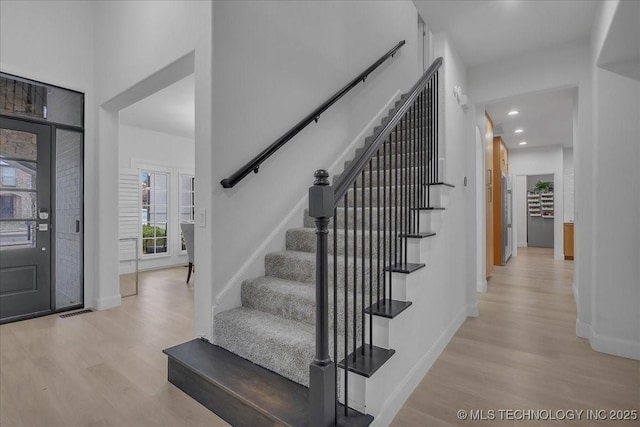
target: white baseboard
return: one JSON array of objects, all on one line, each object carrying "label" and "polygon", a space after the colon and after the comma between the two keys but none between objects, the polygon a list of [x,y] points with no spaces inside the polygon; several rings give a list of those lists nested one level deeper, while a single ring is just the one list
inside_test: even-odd
[{"label": "white baseboard", "polygon": [[463,323],[468,315],[469,310],[469,306],[464,306],[431,347],[419,360],[393,391],[389,394],[379,414],[377,414],[371,426],[388,426],[418,385],[440,355],[456,332]]},{"label": "white baseboard", "polygon": [[517,245],[519,247],[528,247],[528,243],[526,242],[518,242]]},{"label": "white baseboard", "polygon": [[479,315],[479,310],[477,302],[473,304],[467,304],[467,317],[478,317]]},{"label": "white baseboard", "polygon": [[106,310],[112,308],[121,306],[121,294],[117,294],[111,296],[102,298],[98,298],[95,300],[94,307],[97,310]]},{"label": "white baseboard", "polygon": [[476,285],[477,292],[482,293],[486,293],[487,291],[488,284],[486,279],[482,281],[478,281]]},{"label": "white baseboard", "polygon": [[578,319],[576,319],[576,336],[587,339],[591,339],[593,333],[590,325],[581,321]]},{"label": "white baseboard", "polygon": [[593,332],[590,341],[590,343],[593,350],[613,355],[638,360],[640,360],[640,342],[622,339],[599,334]]},{"label": "white baseboard", "polygon": [[638,360],[640,360],[640,342],[630,340],[626,340],[601,334],[596,333],[589,324],[576,320],[576,335],[589,340],[592,349],[596,351],[622,357]]}]

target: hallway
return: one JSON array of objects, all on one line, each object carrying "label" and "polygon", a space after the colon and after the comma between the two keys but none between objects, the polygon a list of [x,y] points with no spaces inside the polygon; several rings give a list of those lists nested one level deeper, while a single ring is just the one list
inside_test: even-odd
[{"label": "hallway", "polygon": [[[560,425],[594,426],[613,425],[637,425],[638,421],[609,421],[609,409],[640,410],[640,362],[592,351],[587,341],[575,336],[576,308],[572,293],[573,261],[553,261],[553,249],[533,248],[518,248],[518,256],[510,260],[507,266],[494,268],[487,293],[478,295],[480,317],[467,319],[394,420],[393,427],[415,426]],[[607,421],[588,421],[586,411],[580,421],[537,421],[518,420],[524,414],[503,412],[499,410],[530,410],[546,409],[555,417],[558,410],[606,409]],[[483,409],[484,420],[458,420],[457,412],[464,409],[469,417],[470,411]]]}]

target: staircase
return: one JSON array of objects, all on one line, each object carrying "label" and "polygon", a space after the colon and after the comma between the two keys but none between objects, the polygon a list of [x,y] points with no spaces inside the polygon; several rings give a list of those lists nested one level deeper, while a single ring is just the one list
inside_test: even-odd
[{"label": "staircase", "polygon": [[[326,232],[328,273],[323,276],[326,292],[328,331],[322,330],[328,353],[339,368],[335,372],[337,425],[369,425],[374,418],[363,413],[376,404],[361,388],[350,392],[349,384],[364,383],[388,362],[400,348],[391,348],[391,322],[399,321],[405,311],[412,309],[410,278],[425,267],[423,241],[435,236],[449,185],[439,182],[436,121],[427,122],[426,118],[437,102],[424,82],[420,95],[404,95],[355,155],[355,159],[345,164],[344,176],[355,175],[342,197],[336,198]],[[241,285],[241,306],[215,315],[213,345],[197,339],[164,351],[169,357],[169,380],[234,425],[307,425],[311,362],[318,359],[316,333],[318,259],[318,215],[312,217],[307,209],[301,221],[302,227],[287,230],[285,250],[265,255],[265,276],[246,280]],[[326,172],[317,171],[316,189],[329,188]],[[334,189],[344,187],[347,178],[334,176]],[[426,143],[429,131],[437,143]]]}]

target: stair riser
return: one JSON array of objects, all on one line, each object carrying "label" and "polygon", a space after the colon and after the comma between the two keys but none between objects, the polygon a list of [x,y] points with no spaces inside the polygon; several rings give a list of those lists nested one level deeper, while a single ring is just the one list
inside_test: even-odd
[{"label": "stair riser", "polygon": [[[274,294],[264,287],[256,286],[250,281],[245,281],[242,286],[241,298],[243,307],[252,308],[289,319],[313,325],[315,324],[315,298],[305,298],[295,295],[288,295]],[[344,291],[338,293],[338,333],[343,336],[345,332],[344,312]],[[356,321],[356,330],[357,338],[361,339],[362,329],[361,319],[362,307],[361,293],[357,292]],[[352,321],[353,311],[353,294],[349,292],[348,300],[349,320],[349,334],[353,335],[353,325]],[[329,311],[329,328],[333,331],[333,288],[329,288],[329,295],[330,306]],[[365,296],[365,307],[370,306],[368,292]],[[373,301],[376,301],[376,291],[374,287]]]},{"label": "stair riser", "polygon": [[[291,343],[273,340],[266,340],[257,332],[249,328],[243,327],[229,321],[223,316],[218,315],[214,324],[214,340],[215,344],[259,365],[275,372],[293,381],[305,386],[309,386],[309,366],[315,355],[315,340]],[[344,336],[338,335],[338,355],[344,355]],[[286,358],[288,363],[284,364],[274,360],[276,354]],[[330,337],[329,348],[329,355],[333,358],[333,343]],[[351,333],[348,343],[348,348],[351,349],[353,345],[353,337]],[[251,345],[259,341],[261,346]]]},{"label": "stair riser", "polygon": [[[427,191],[426,187],[422,187],[422,195],[420,195],[420,188],[413,186],[391,186],[384,189],[380,189],[379,199],[378,196],[378,190],[375,188],[371,189],[367,188],[364,189],[364,198],[362,187],[355,189],[351,188],[347,193],[349,207],[358,206],[356,207],[381,206],[420,206],[426,206],[427,198]],[[344,206],[344,199],[342,199],[338,206]],[[422,204],[418,203],[420,196],[424,203]]]},{"label": "stair riser", "polygon": [[[376,161],[372,162],[371,169],[372,171],[381,170],[387,170],[410,168],[422,165],[425,170],[430,166],[423,156],[421,157],[411,154],[405,154],[397,156],[395,154],[384,157],[380,156],[380,164]],[[364,169],[366,173],[369,169],[369,166],[368,163]],[[345,170],[348,167],[350,162],[345,162]],[[396,162],[396,156],[397,158],[397,165]]]},{"label": "stair riser", "polygon": [[[310,232],[298,229],[287,230],[286,241],[286,250],[316,253],[316,237],[315,232]],[[382,229],[380,239],[378,239],[378,234],[374,229],[372,239],[368,230],[369,229],[365,229],[364,238],[364,257],[372,256],[375,260],[378,255],[388,254],[390,249],[392,240],[388,235],[382,236]],[[345,234],[343,230],[339,230],[337,241],[337,252],[341,257],[345,252]],[[362,238],[363,234],[360,228],[357,233],[356,251],[355,252],[359,257],[363,257],[363,251]],[[354,233],[349,230],[347,234],[348,254],[351,255],[354,253]],[[329,244],[328,251],[329,255],[333,255],[334,251],[333,240],[333,231],[329,230]],[[398,244],[404,240],[398,237]]]},{"label": "stair riser", "polygon": [[[380,210],[380,215],[379,222],[376,208],[372,211],[371,225],[374,230],[378,230],[379,224],[381,230],[384,223],[386,212],[386,232],[388,233],[391,228],[395,228],[396,221],[395,214],[392,214],[392,209],[387,208]],[[365,231],[369,229],[369,208],[365,207],[364,211],[359,207],[355,209],[352,206],[347,209],[347,224],[349,228],[353,227],[355,211],[357,211],[358,228],[361,228],[362,221],[364,212]],[[345,224],[344,207],[337,207],[337,226],[339,230],[344,230]],[[304,227],[315,228],[315,224],[314,219],[310,217],[305,212]],[[397,223],[399,224],[401,220],[405,223],[405,217],[402,212],[398,212],[398,218]],[[329,229],[333,230],[333,218],[331,218],[329,224]],[[416,214],[410,214],[409,218],[415,217]]]},{"label": "stair riser", "polygon": [[[370,172],[367,165],[364,172],[364,185],[367,189],[370,186],[376,187],[393,186],[395,182],[395,171],[387,169],[380,168],[380,170],[374,169]],[[425,182],[429,180],[429,176],[426,168],[421,168],[411,167],[402,169],[405,174],[410,174],[410,176],[416,176],[416,174],[422,174],[422,178]],[[340,175],[334,175],[333,180],[334,184],[336,182]],[[359,177],[358,180],[358,185],[360,186],[363,178]],[[433,195],[436,187],[432,187],[431,194]]]},{"label": "stair riser", "polygon": [[[315,283],[315,277],[316,273],[315,264],[315,257],[310,257],[307,261],[285,256],[281,253],[266,254],[265,261],[265,269],[266,275],[283,279],[307,283]],[[369,268],[368,259],[365,259],[364,267],[365,287],[365,292],[368,292],[369,277],[371,276],[373,283],[377,283],[378,274],[376,261],[374,261],[373,269]],[[343,258],[338,257],[337,280],[338,288],[344,288],[345,284],[345,264]],[[349,287],[349,289],[353,289],[354,281],[353,273],[354,269],[354,258],[349,258],[346,276]],[[362,289],[362,259],[356,258],[357,267],[356,282],[357,289]],[[328,261],[329,267],[329,285],[333,287],[333,260],[330,256]]]},{"label": "stair riser", "polygon": [[[314,359],[315,349],[313,341],[306,343],[291,343],[266,340],[259,334],[248,328],[239,329],[234,323],[225,321],[221,316],[216,316],[214,327],[215,344],[220,346],[259,365],[271,370],[302,385],[308,386],[308,365]],[[275,363],[273,359],[274,355],[286,355],[287,361],[286,365]],[[260,342],[262,346],[251,346],[251,342]]]}]

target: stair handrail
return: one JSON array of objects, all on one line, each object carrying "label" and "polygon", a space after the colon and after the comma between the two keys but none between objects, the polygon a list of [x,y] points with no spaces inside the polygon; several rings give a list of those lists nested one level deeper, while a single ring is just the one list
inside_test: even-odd
[{"label": "stair handrail", "polygon": [[399,122],[413,103],[415,99],[431,78],[442,65],[442,57],[438,57],[402,100],[402,104],[397,107],[391,119],[384,123],[373,137],[372,141],[363,149],[359,155],[350,162],[345,170],[332,185],[334,192],[334,208],[339,202],[349,189],[365,166],[374,155],[383,142],[387,139],[392,131]]},{"label": "stair handrail", "polygon": [[252,172],[257,173],[262,163],[312,122],[318,122],[320,115],[322,114],[336,102],[352,89],[360,83],[365,81],[368,76],[383,63],[395,54],[407,41],[402,40],[370,66],[308,115],[251,160],[229,177],[221,180],[220,184],[225,188],[232,188],[240,181]]}]

